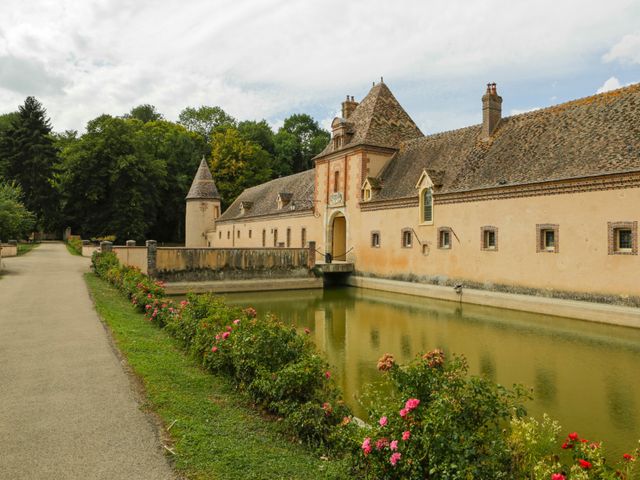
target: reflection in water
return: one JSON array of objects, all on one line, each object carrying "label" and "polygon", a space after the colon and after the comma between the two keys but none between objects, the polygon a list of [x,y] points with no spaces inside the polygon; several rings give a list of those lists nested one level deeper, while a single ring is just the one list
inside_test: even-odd
[{"label": "reflection in water", "polygon": [[300,329],[309,328],[319,349],[326,353],[347,400],[359,415],[365,414],[355,400],[364,385],[380,378],[376,368],[376,360],[385,353],[392,353],[398,362],[406,362],[425,351],[441,347],[445,352],[464,354],[469,361],[471,373],[483,375],[506,386],[518,383],[534,388],[534,400],[527,405],[530,413],[539,417],[544,411],[559,420],[564,429],[563,434],[576,430],[587,438],[604,440],[612,458],[635,446],[640,434],[636,409],[640,402],[640,383],[635,381],[640,360],[640,331],[561,318],[353,288],[338,288],[326,290],[232,294],[226,296],[229,303],[253,305],[261,315],[270,312]]}]

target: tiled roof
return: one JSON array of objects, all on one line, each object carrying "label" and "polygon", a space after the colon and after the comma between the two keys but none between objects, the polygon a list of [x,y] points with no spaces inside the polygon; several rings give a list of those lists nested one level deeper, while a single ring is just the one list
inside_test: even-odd
[{"label": "tiled roof", "polygon": [[440,187],[435,191],[443,193],[584,177],[640,170],[640,83],[628,87],[539,110],[502,119],[492,137],[487,141],[480,140],[481,125],[428,136],[404,143],[379,176],[383,186],[373,200],[397,199],[417,195],[415,186],[424,168],[429,172],[438,172]]},{"label": "tiled roof", "polygon": [[393,148],[397,148],[402,141],[421,137],[422,133],[413,121],[398,102],[384,82],[380,82],[374,86],[345,122],[353,135],[348,143],[337,149],[333,148],[333,142],[329,142],[328,146],[315,158],[320,158],[331,153],[358,145],[365,145]]},{"label": "tiled roof", "polygon": [[[315,170],[311,169],[303,172],[269,181],[263,184],[244,190],[217,221],[223,221],[274,214],[283,214],[298,211],[310,210],[313,208],[315,177]],[[289,201],[282,209],[278,209],[278,194],[292,195]],[[252,202],[251,208],[243,214],[241,208],[241,202]]]},{"label": "tiled roof", "polygon": [[200,164],[188,193],[185,199],[220,199],[220,196],[206,161],[203,157]]}]

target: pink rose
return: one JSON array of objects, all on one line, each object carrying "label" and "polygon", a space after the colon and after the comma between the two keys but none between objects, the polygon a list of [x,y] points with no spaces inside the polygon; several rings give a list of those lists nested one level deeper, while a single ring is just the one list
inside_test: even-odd
[{"label": "pink rose", "polygon": [[566,480],[566,477],[560,473],[554,473],[556,474],[552,474],[551,479],[552,480]]},{"label": "pink rose", "polygon": [[394,467],[401,458],[401,454],[397,452],[396,452],[392,454],[390,458],[390,462],[392,465]]},{"label": "pink rose", "polygon": [[400,410],[400,415],[402,418],[406,417],[409,412],[406,408],[404,408]]},{"label": "pink rose", "polygon": [[418,399],[412,398],[406,401],[405,408],[409,411],[413,410],[413,409],[417,408],[420,403],[420,400]]},{"label": "pink rose", "polygon": [[222,337],[223,339],[227,339],[229,337],[230,333],[228,331],[224,331],[226,332],[223,332]]},{"label": "pink rose", "polygon": [[368,438],[365,438],[361,446],[365,456],[369,454],[371,451],[371,439],[367,437]]},{"label": "pink rose", "polygon": [[384,427],[388,422],[388,420],[386,416],[384,416],[380,418],[379,421],[380,426]]},{"label": "pink rose", "polygon": [[233,319],[233,324],[236,325],[237,325],[241,322],[240,321],[239,319],[235,319],[234,321]]},{"label": "pink rose", "polygon": [[213,346],[211,350],[213,353],[214,351],[214,353],[218,351],[218,347],[214,346]]},{"label": "pink rose", "polygon": [[393,440],[392,442],[391,440],[389,447],[391,451],[396,451],[398,448],[398,442],[397,440]]},{"label": "pink rose", "polygon": [[402,435],[402,439],[403,441],[407,441],[409,440],[411,435],[410,431],[404,431]]},{"label": "pink rose", "polygon": [[326,379],[330,379],[331,375],[331,372],[330,371],[326,371],[324,375]]}]

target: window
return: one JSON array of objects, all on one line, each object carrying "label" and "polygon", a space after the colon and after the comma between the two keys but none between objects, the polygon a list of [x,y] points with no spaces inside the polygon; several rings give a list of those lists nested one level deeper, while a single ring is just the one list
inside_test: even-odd
[{"label": "window", "polygon": [[364,188],[364,193],[363,198],[364,196],[364,201],[369,201],[371,198],[371,189],[367,188],[365,190]]},{"label": "window", "polygon": [[248,236],[250,240],[252,237],[252,231],[251,228],[248,232]]},{"label": "window", "polygon": [[214,219],[219,217],[219,207],[217,206],[215,207],[214,208]]},{"label": "window", "polygon": [[374,231],[372,232],[371,233],[371,247],[378,248],[380,247],[380,234],[378,231]]},{"label": "window", "polygon": [[335,171],[334,174],[334,186],[333,190],[334,192],[338,192],[339,188],[339,171]]},{"label": "window", "polygon": [[497,228],[492,226],[482,226],[481,229],[481,249],[489,251],[496,251],[498,246],[497,245]]},{"label": "window", "polygon": [[286,246],[288,249],[291,245],[291,228],[287,228],[286,231]]},{"label": "window", "polygon": [[227,231],[227,239],[230,239],[231,232],[229,231]]},{"label": "window", "polygon": [[240,230],[237,230],[237,238],[240,239]]},{"label": "window", "polygon": [[263,229],[262,232],[262,247],[266,247],[266,229]]},{"label": "window", "polygon": [[279,246],[277,245],[278,239],[278,231],[279,230],[275,229],[273,231],[273,246],[275,247]]},{"label": "window", "polygon": [[219,231],[219,239],[223,238],[222,237],[222,233],[223,232]]},{"label": "window", "polygon": [[608,222],[608,252],[611,256],[612,254],[627,255],[638,255],[637,240],[637,226],[638,222]]},{"label": "window", "polygon": [[303,227],[301,230],[301,247],[303,248],[307,246],[306,233],[306,228]]},{"label": "window", "polygon": [[451,242],[452,230],[448,227],[440,227],[438,230],[438,249],[451,249],[452,244]]},{"label": "window", "polygon": [[413,233],[411,229],[410,228],[406,228],[402,230],[402,247],[405,248],[411,248],[412,246],[412,241]]},{"label": "window", "polygon": [[538,224],[536,227],[537,235],[536,233],[537,252],[559,253],[559,226],[556,224]]},{"label": "window", "polygon": [[429,223],[433,221],[433,205],[432,188],[426,188],[421,191],[420,200],[420,219],[421,223]]}]

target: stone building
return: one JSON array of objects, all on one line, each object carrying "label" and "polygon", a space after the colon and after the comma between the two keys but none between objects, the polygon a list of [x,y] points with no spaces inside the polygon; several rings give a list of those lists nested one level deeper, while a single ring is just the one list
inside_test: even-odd
[{"label": "stone building", "polygon": [[219,198],[205,162],[201,165],[187,200],[187,245],[233,248],[301,247],[314,240],[318,248],[318,261],[324,261],[324,252],[331,253],[335,260],[353,263],[357,274],[443,284],[463,283],[486,288],[505,288],[514,291],[544,290],[600,296],[640,296],[638,241],[638,222],[640,218],[640,84],[523,114],[502,117],[502,100],[494,84],[489,84],[482,99],[483,123],[457,130],[424,136],[387,87],[380,81],[359,104],[350,96],[342,103],[342,116],[332,122],[332,140],[315,159],[316,168],[247,189],[218,218]]}]

